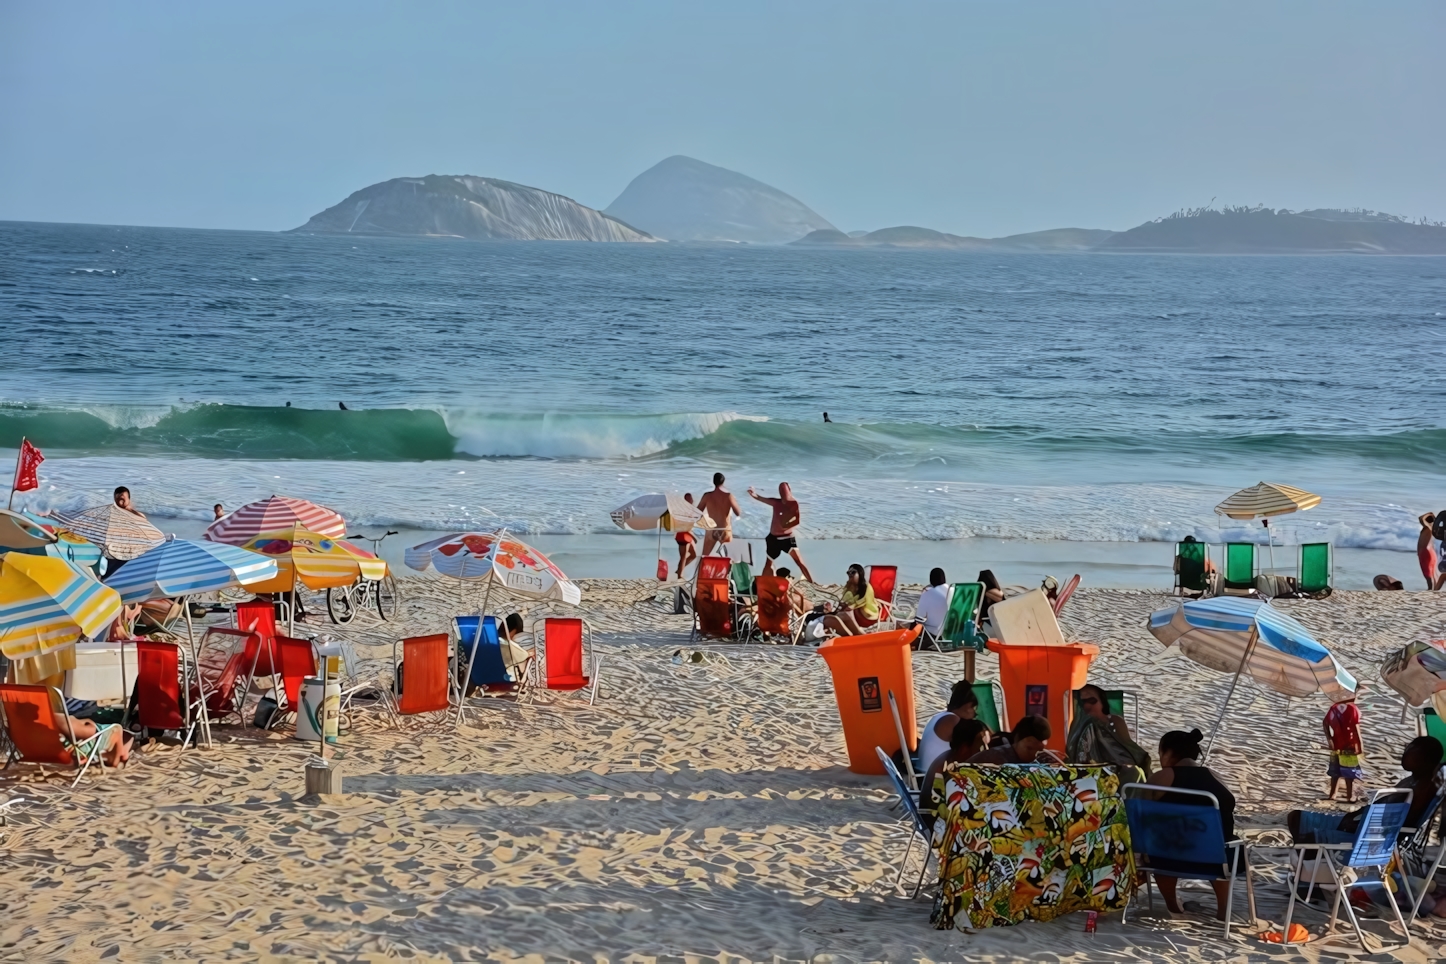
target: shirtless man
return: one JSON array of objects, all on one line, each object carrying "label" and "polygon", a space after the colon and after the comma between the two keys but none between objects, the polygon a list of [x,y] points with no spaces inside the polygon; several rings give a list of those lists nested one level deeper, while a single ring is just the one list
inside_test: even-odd
[{"label": "shirtless man", "polygon": [[725,478],[722,472],[716,472],[713,477],[714,488],[702,496],[698,503],[699,509],[713,521],[713,526],[706,530],[702,552],[705,557],[719,544],[726,544],[732,542],[731,515],[742,516],[741,509],[735,495],[722,488]]},{"label": "shirtless man", "polygon": [[130,490],[124,486],[120,486],[115,489],[113,494],[114,502],[116,506],[143,519],[146,518],[145,514],[134,507],[131,497]]},{"label": "shirtless man", "polygon": [[814,582],[797,546],[795,531],[800,522],[801,512],[799,504],[792,494],[788,483],[782,482],[779,486],[779,498],[763,497],[751,487],[747,491],[751,497],[770,506],[773,512],[769,535],[766,540],[767,561],[763,570],[764,574],[771,573],[774,559],[784,552],[788,552],[797,564],[805,581]]}]

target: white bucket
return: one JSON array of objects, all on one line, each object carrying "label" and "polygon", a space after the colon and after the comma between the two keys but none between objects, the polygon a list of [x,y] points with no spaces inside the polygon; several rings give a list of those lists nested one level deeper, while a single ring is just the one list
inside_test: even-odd
[{"label": "white bucket", "polygon": [[[295,738],[302,741],[319,742],[321,707],[322,679],[318,677],[305,677],[300,692],[300,710],[297,716]],[[339,728],[339,714],[341,686],[339,680],[333,680],[326,685],[326,739],[328,743],[337,743]]]}]

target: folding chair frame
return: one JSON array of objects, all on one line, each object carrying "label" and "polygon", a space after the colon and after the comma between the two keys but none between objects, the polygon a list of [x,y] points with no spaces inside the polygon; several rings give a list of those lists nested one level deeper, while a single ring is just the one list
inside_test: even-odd
[{"label": "folding chair frame", "polygon": [[916,884],[910,896],[916,898],[922,889],[924,877],[933,855],[933,851],[928,830],[924,824],[919,809],[916,792],[910,791],[887,753],[880,747],[876,747],[876,753],[902,802],[910,818],[911,826],[908,840],[900,861],[899,869],[894,885],[896,889],[900,886],[916,837],[924,842],[925,850]]},{"label": "folding chair frame", "polygon": [[[530,668],[534,675],[532,695],[541,690],[549,692],[566,693],[570,690],[553,690],[546,685],[547,677],[545,671],[547,654],[546,639],[546,626],[549,619],[545,616],[542,620],[542,641],[540,646],[536,620],[531,635],[533,656]],[[590,661],[592,665],[590,680],[588,704],[594,706],[600,679],[601,656],[595,652],[593,631],[586,619],[581,619],[582,627],[582,663],[585,668]]]},{"label": "folding chair frame", "polygon": [[[72,765],[76,770],[76,775],[70,786],[71,790],[77,786],[93,762],[104,755],[96,742],[113,731],[121,732],[123,740],[124,733],[117,724],[107,724],[98,727],[95,735],[82,741],[77,741],[60,691],[53,687],[46,686],[52,714],[64,721],[64,732],[72,758]],[[5,764],[0,769],[7,769],[13,762],[32,762],[42,767],[50,761],[26,761],[19,751],[11,734],[11,727],[2,700],[0,700],[0,723],[4,728],[9,745],[9,750]],[[100,770],[104,771],[103,761]]]}]

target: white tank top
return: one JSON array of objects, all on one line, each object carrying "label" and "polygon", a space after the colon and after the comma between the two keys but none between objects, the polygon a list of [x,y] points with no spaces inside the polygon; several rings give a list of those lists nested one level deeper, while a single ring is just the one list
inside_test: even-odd
[{"label": "white tank top", "polygon": [[951,711],[947,710],[936,714],[927,721],[919,742],[919,758],[921,766],[925,771],[940,755],[946,753],[950,749],[948,741],[937,736],[934,731],[935,725],[944,717],[954,715]]}]

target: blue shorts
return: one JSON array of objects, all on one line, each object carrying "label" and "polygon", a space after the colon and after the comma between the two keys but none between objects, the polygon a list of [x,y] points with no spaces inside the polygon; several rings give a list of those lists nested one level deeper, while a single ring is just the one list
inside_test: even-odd
[{"label": "blue shorts", "polygon": [[1328,777],[1357,781],[1364,779],[1364,769],[1360,766],[1342,766],[1339,762],[1339,753],[1332,752],[1331,761],[1328,767]]}]

